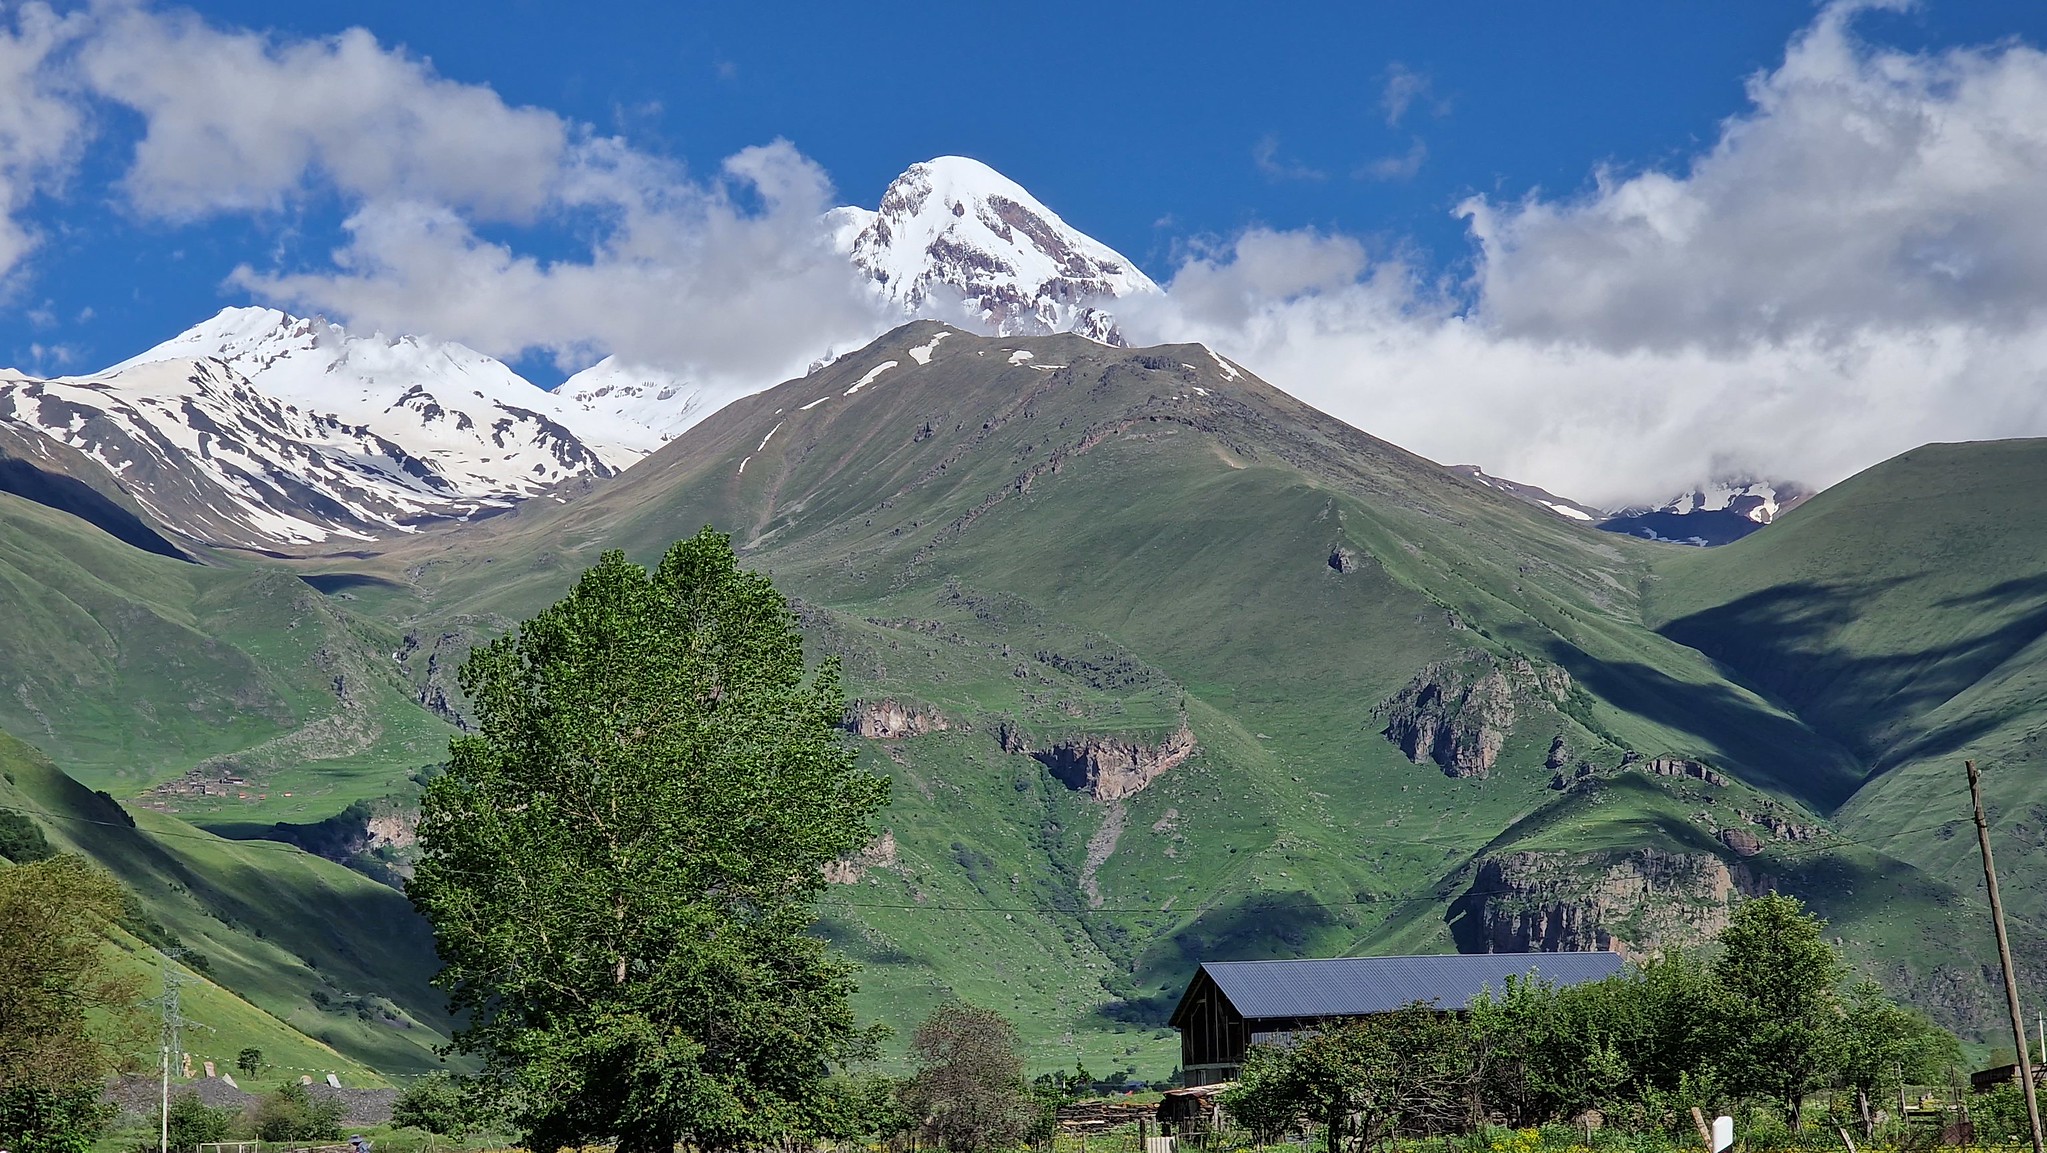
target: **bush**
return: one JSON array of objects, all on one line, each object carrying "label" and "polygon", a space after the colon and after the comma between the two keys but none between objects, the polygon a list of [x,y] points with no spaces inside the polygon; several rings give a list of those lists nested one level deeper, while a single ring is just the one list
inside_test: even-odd
[{"label": "bush", "polygon": [[1968,1112],[1973,1124],[1976,1145],[2004,1144],[2023,1145],[2030,1141],[2030,1124],[2021,1087],[2015,1083],[2006,1083],[1988,1092],[1969,1095]]},{"label": "bush", "polygon": [[267,1142],[309,1141],[332,1142],[342,1138],[342,1104],[335,1100],[316,1100],[304,1084],[287,1083],[255,1104],[249,1115],[249,1127],[259,1140]]},{"label": "bush", "polygon": [[19,1153],[87,1153],[112,1116],[112,1109],[101,1101],[101,1085],[94,1083],[63,1090],[20,1087],[0,1093],[0,1147]]},{"label": "bush", "polygon": [[27,815],[11,810],[0,810],[0,856],[18,864],[26,864],[46,860],[55,855],[39,825]]},{"label": "bush", "polygon": [[440,1136],[458,1137],[478,1128],[479,1112],[474,1101],[461,1083],[445,1072],[437,1072],[421,1079],[399,1096],[393,1106],[392,1123],[398,1126],[419,1129]]},{"label": "bush", "polygon": [[[196,1147],[201,1144],[221,1141],[228,1138],[236,1116],[232,1110],[209,1107],[196,1094],[186,1093],[171,1099],[168,1116],[168,1139],[170,1147],[183,1153],[196,1153]],[[144,1142],[141,1149],[157,1149],[157,1140]],[[153,1117],[151,1127],[152,1132],[158,1132],[160,1121]]]}]

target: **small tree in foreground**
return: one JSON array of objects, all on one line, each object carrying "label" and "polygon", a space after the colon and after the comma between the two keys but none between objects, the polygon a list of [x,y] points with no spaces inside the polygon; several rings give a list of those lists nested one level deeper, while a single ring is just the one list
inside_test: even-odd
[{"label": "small tree in foreground", "polygon": [[472,655],[459,674],[479,728],[451,742],[449,767],[425,787],[419,830],[422,858],[407,893],[433,926],[453,1009],[468,1016],[457,1046],[484,1058],[484,1084],[498,1086],[530,1149],[617,1142],[621,1153],[666,1153],[684,1138],[710,1150],[770,1141],[808,1129],[832,1067],[872,1049],[851,1013],[852,969],[810,933],[825,866],[869,843],[871,818],[886,801],[886,781],[857,768],[839,729],[845,705],[833,661],[807,672],[791,609],[766,578],[739,569],[728,538],[709,529],[672,547],[652,573],[608,551],[563,600]]},{"label": "small tree in foreground", "polygon": [[109,1116],[100,1100],[102,1083],[139,1036],[133,1007],[137,984],[108,968],[104,934],[123,915],[123,893],[112,877],[78,857],[65,855],[0,868],[0,1147],[19,1153],[72,1153],[88,1148]]},{"label": "small tree in foreground", "polygon": [[[182,1153],[195,1153],[198,1145],[226,1140],[236,1119],[234,1110],[210,1107],[195,1093],[184,1093],[173,1098],[169,1106],[167,1133],[169,1147]],[[157,1126],[153,1117],[150,1129],[155,1132]]]},{"label": "small tree in foreground", "polygon": [[300,1141],[327,1142],[338,1141],[342,1134],[343,1107],[340,1101],[329,1098],[315,1098],[307,1086],[296,1083],[286,1083],[251,1106],[247,1119],[249,1128],[259,1140],[266,1142],[285,1142]]},{"label": "small tree in foreground", "polygon": [[1026,1082],[1015,1030],[1006,1019],[994,1011],[955,1002],[936,1009],[914,1033],[909,1050],[918,1067],[902,1094],[911,1114],[947,1149],[962,1153],[1015,1146],[1027,1135],[1039,1118]]},{"label": "small tree in foreground", "polygon": [[1432,1134],[1458,1128],[1467,1115],[1472,1062],[1467,1025],[1418,1002],[1393,1012],[1348,1021],[1303,1037],[1290,1048],[1257,1047],[1248,1058],[1238,1087],[1224,1095],[1224,1108],[1254,1130],[1275,1136],[1296,1120],[1307,1119],[1323,1126],[1329,1153],[1339,1153],[1347,1138],[1364,1148],[1391,1144],[1396,1136]]}]

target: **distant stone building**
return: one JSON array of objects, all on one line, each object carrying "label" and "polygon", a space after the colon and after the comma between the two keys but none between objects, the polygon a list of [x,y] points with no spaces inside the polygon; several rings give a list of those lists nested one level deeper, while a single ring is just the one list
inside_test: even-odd
[{"label": "distant stone building", "polygon": [[1576,953],[1504,953],[1202,963],[1169,1021],[1181,1033],[1183,1075],[1189,1088],[1235,1080],[1250,1045],[1272,1042],[1334,1022],[1392,1011],[1416,1002],[1428,1003],[1443,1012],[1462,1012],[1482,990],[1503,991],[1510,976],[1526,976],[1557,987],[1596,981],[1621,971],[1623,958],[1611,952]]}]

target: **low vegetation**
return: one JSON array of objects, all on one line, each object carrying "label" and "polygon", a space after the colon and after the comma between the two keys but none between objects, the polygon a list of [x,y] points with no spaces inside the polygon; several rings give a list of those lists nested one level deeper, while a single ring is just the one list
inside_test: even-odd
[{"label": "low vegetation", "polygon": [[1693,1107],[1708,1115],[1759,1106],[1792,1133],[1807,1127],[1807,1101],[1822,1091],[1839,1090],[1853,1114],[1830,1120],[1875,1135],[1873,1100],[1894,1099],[1901,1083],[1944,1082],[1961,1058],[1956,1041],[1917,1012],[1896,1006],[1870,981],[1844,986],[1845,968],[1813,917],[1793,898],[1771,895],[1741,904],[1711,964],[1679,952],[1598,982],[1563,989],[1518,979],[1461,1015],[1444,1015],[1422,1004],[1251,1049],[1240,1082],[1224,1098],[1228,1111],[1256,1133],[1272,1135],[1318,1126],[1329,1150],[1382,1147],[1399,1138],[1474,1133],[1498,1124],[1522,1128],[1591,1117],[1628,1132],[1690,1132]]}]

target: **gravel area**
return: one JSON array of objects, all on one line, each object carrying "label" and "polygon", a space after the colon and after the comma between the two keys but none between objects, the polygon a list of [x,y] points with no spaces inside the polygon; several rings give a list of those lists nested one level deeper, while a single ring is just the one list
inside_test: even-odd
[{"label": "gravel area", "polygon": [[[338,1089],[320,1083],[307,1086],[310,1096],[319,1101],[338,1100],[343,1106],[342,1119],[344,1126],[361,1128],[388,1123],[399,1092],[394,1089]],[[110,1082],[104,1098],[117,1106],[124,1118],[131,1121],[152,1116],[160,1103],[161,1083],[156,1078],[124,1077]],[[257,1095],[231,1086],[215,1077],[188,1081],[174,1081],[171,1087],[172,1096],[196,1095],[209,1107],[240,1110],[257,1101]]]}]

